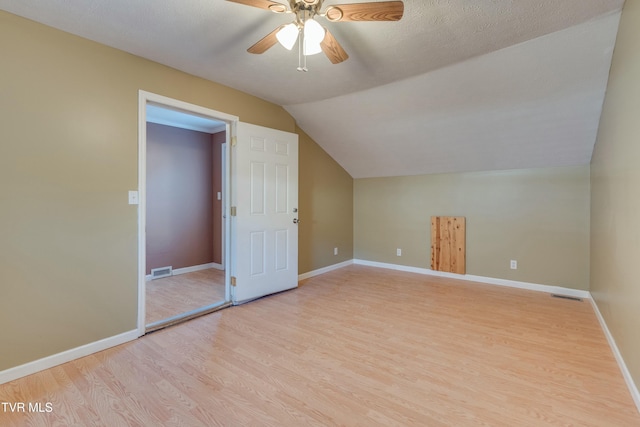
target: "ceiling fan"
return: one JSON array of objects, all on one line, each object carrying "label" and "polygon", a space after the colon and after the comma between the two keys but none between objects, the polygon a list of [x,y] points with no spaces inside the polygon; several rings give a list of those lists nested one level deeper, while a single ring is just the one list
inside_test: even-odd
[{"label": "ceiling fan", "polygon": [[332,34],[314,19],[321,16],[331,22],[364,21],[398,21],[403,17],[404,5],[402,1],[387,1],[331,5],[322,11],[323,0],[288,0],[288,5],[268,0],[226,0],[236,3],[268,10],[277,13],[293,14],[295,18],[292,23],[280,26],[249,48],[248,52],[255,54],[262,54],[278,42],[290,51],[298,41],[299,64],[298,71],[307,71],[306,64],[306,56],[323,52],[333,64],[338,64],[348,59],[348,55]]}]

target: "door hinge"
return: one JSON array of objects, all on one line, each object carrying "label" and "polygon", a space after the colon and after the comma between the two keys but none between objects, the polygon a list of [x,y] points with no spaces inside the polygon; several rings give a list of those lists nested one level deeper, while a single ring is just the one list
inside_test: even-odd
[{"label": "door hinge", "polygon": [[235,276],[231,276],[231,286],[234,286],[235,288],[236,284],[236,278]]},{"label": "door hinge", "polygon": [[231,144],[232,146],[236,146],[237,144],[237,138],[236,136],[232,136],[231,139]]},{"label": "door hinge", "polygon": [[237,214],[237,210],[235,206],[232,206],[230,209],[230,215],[232,216],[236,216]]}]

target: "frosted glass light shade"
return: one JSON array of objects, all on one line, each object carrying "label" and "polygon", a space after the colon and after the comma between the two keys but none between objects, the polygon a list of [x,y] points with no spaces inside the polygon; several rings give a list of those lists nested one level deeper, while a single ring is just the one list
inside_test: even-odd
[{"label": "frosted glass light shade", "polygon": [[276,33],[276,37],[280,44],[288,50],[291,50],[297,41],[299,29],[295,23],[291,23],[286,25]]},{"label": "frosted glass light shade", "polygon": [[309,20],[304,23],[304,55],[313,55],[321,52],[321,43],[325,36],[325,30],[319,23],[312,19]]}]

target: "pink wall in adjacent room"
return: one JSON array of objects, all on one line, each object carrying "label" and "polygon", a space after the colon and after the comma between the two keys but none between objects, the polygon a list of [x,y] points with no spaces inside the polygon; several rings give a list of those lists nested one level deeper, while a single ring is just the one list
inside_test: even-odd
[{"label": "pink wall in adjacent room", "polygon": [[146,265],[147,275],[154,268],[171,266],[175,269],[216,262],[220,264],[221,246],[221,228],[213,225],[220,224],[221,208],[216,196],[217,191],[221,191],[221,178],[220,145],[214,136],[210,134],[151,123],[147,123],[147,201]]}]

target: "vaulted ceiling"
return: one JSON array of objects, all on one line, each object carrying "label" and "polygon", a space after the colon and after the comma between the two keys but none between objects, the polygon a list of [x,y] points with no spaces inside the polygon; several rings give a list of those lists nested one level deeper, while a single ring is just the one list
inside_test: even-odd
[{"label": "vaulted ceiling", "polygon": [[[588,164],[593,150],[623,0],[405,0],[404,18],[397,22],[356,22],[334,23],[318,18],[334,34],[351,58],[335,66],[322,54],[308,57],[308,73],[297,72],[297,54],[277,45],[261,55],[248,54],[246,49],[275,28],[290,21],[292,17],[221,0],[0,0],[1,9],[261,97],[285,107],[299,125],[355,178],[381,176]],[[326,0],[324,5],[354,2]]]}]

